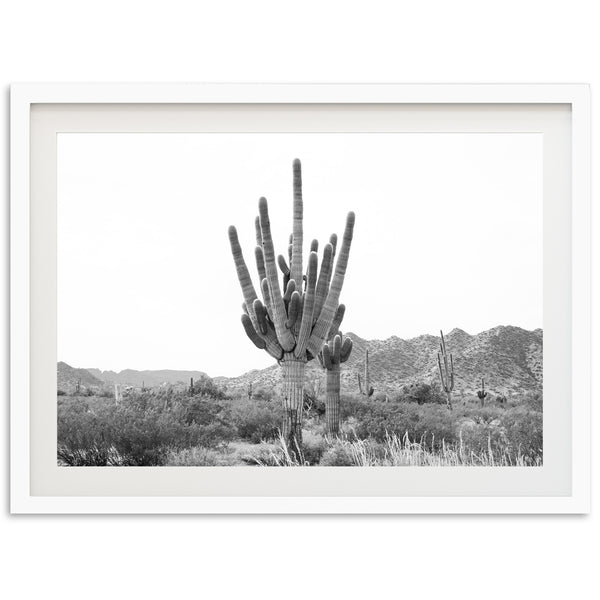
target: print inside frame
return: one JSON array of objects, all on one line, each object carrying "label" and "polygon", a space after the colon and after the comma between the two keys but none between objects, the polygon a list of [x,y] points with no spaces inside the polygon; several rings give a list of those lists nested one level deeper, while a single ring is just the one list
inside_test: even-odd
[{"label": "print inside frame", "polygon": [[[349,469],[336,468],[308,469],[233,469],[235,480],[229,480],[226,467],[74,469],[74,475],[65,474],[72,470],[50,466],[46,456],[44,472],[48,475],[35,483],[32,470],[32,495],[104,496],[160,495],[171,496],[232,496],[337,497],[342,489],[343,495],[359,499],[372,496],[408,498],[438,494],[453,497],[467,494],[477,498],[523,496],[568,496],[571,491],[568,484],[570,440],[564,438],[565,427],[556,429],[563,437],[556,445],[553,437],[551,401],[544,398],[544,467],[530,470],[517,467],[506,469],[480,467],[471,474],[465,468],[393,468]],[[496,118],[505,126],[492,135],[501,135],[500,130],[540,139],[539,132],[543,132],[544,154],[544,185],[549,176],[547,164],[564,164],[565,144],[558,143],[552,155],[552,141],[563,142],[570,136],[570,107],[560,106],[536,111],[534,106],[461,106],[361,106],[352,108],[332,106],[242,106],[218,108],[199,105],[180,112],[181,107],[170,109],[145,107],[141,112],[134,107],[111,107],[108,128],[103,124],[101,130],[119,131],[119,121],[129,122],[125,130],[130,132],[134,114],[150,117],[151,131],[162,131],[159,113],[165,115],[168,130],[178,134],[175,115],[181,120],[181,130],[203,131],[215,137],[240,136],[243,120],[252,133],[260,126],[261,135],[281,136],[297,134],[323,136],[316,123],[328,124],[323,128],[332,139],[358,135],[388,137],[423,134],[438,135],[444,131],[463,136],[474,129],[481,135],[490,135],[490,125]],[[550,201],[544,193],[544,361],[547,373],[548,360],[565,359],[551,341],[553,328],[555,335],[563,333],[562,324],[548,322],[547,314],[555,314],[555,306],[547,303],[548,272],[546,268],[548,251],[553,262],[553,276],[568,274],[571,265],[556,260],[571,242],[569,232],[548,229],[548,223],[567,214],[569,208],[555,199]],[[52,113],[60,147],[62,137],[88,136],[96,129],[84,124],[80,113],[75,127],[67,121],[81,108],[86,117],[98,118],[106,107],[77,107],[76,111],[53,107],[40,107],[32,112],[32,128],[44,125],[45,111]],[[264,168],[261,175],[266,183],[270,179],[282,188],[274,197],[284,198],[280,219],[275,209],[274,220],[289,227],[290,181],[291,164],[288,159],[288,172],[281,177],[274,169]],[[253,223],[237,208],[234,215],[241,231]],[[331,114],[343,114],[348,119],[331,130]],[[305,189],[318,190],[318,186],[308,182],[309,165],[303,158],[305,167]],[[559,368],[562,379],[557,385],[568,392],[570,383]],[[338,200],[330,204],[332,213],[342,213],[344,208]],[[406,201],[405,216],[418,211],[416,204]],[[42,423],[37,410],[32,412],[32,425]],[[228,272],[236,284],[232,266],[223,269],[222,281]],[[248,198],[251,213],[255,211],[256,198]],[[570,407],[561,414],[557,403],[557,416],[564,421]],[[438,112],[445,113],[444,118],[431,119]],[[306,213],[312,200],[306,195]],[[325,200],[320,200],[319,210],[325,209]],[[215,119],[218,112],[227,125]],[[317,184],[328,178],[316,177]],[[349,274],[352,268],[353,253],[350,259]],[[553,187],[558,197],[561,188]],[[34,184],[31,201],[36,197]],[[32,379],[32,389],[39,386]],[[446,118],[446,129],[440,125]],[[235,322],[238,310],[230,320]],[[52,377],[56,385],[56,369]],[[238,337],[241,344],[248,341]],[[244,135],[253,136],[248,130]]]}]

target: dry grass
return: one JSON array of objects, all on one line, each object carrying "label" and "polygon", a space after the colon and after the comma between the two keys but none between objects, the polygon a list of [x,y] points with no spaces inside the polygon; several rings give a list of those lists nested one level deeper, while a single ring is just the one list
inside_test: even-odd
[{"label": "dry grass", "polygon": [[[498,457],[493,451],[489,443],[487,452],[475,453],[464,446],[461,439],[459,444],[448,445],[443,442],[440,449],[434,449],[419,442],[412,442],[406,434],[402,437],[395,434],[387,434],[384,444],[375,444],[369,440],[340,440],[339,443],[348,450],[356,466],[486,466],[528,466],[523,456],[519,453],[513,460],[508,453]],[[533,466],[542,466],[540,462]]]},{"label": "dry grass", "polygon": [[[441,448],[428,447],[424,443],[411,441],[407,435],[387,434],[385,442],[381,443],[370,440],[350,439],[346,436],[335,438],[325,438],[327,450],[335,450],[344,459],[340,463],[328,462],[329,466],[358,466],[362,467],[377,466],[480,466],[489,467],[531,466],[520,453],[516,458],[511,458],[508,453],[499,457],[493,453],[490,443],[487,452],[477,454],[468,450],[463,444],[461,439],[459,444],[447,445],[442,441]],[[267,452],[256,458],[255,464],[262,466],[310,466],[302,452],[298,457],[290,451],[284,439],[280,437],[275,449],[271,446]],[[541,461],[537,461],[533,466],[541,466]]]}]

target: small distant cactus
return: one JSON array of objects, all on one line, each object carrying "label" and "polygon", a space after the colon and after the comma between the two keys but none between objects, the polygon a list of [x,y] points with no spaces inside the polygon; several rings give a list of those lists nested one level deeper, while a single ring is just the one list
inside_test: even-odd
[{"label": "small distant cactus", "polygon": [[359,391],[360,394],[365,396],[369,398],[374,394],[374,388],[370,384],[369,361],[369,354],[367,349],[365,353],[364,374],[364,381],[361,381],[361,377],[360,374],[357,375]]},{"label": "small distant cactus", "polygon": [[477,390],[477,395],[480,401],[482,407],[484,406],[485,400],[488,394],[485,390],[485,383],[483,378],[482,377],[481,384],[481,390]]},{"label": "small distant cactus", "polygon": [[453,358],[452,354],[448,355],[446,348],[444,336],[442,331],[440,331],[441,340],[440,347],[440,352],[438,352],[438,364],[441,383],[442,387],[446,394],[446,403],[448,410],[452,410],[452,392],[454,388],[454,381]]},{"label": "small distant cactus", "polygon": [[341,332],[337,332],[323,347],[321,351],[318,355],[318,359],[327,372],[326,391],[326,419],[327,433],[331,435],[338,435],[340,427],[340,378],[341,364],[347,361],[352,351],[352,341],[349,337],[344,338]]},{"label": "small distant cactus", "polygon": [[192,396],[194,395],[194,381],[193,377],[190,378],[189,395]]}]

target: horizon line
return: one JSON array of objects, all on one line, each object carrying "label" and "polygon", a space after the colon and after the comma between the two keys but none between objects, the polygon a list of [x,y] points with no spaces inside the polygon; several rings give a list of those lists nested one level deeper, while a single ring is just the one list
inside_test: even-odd
[{"label": "horizon line", "polygon": [[[96,366],[88,367],[74,367],[73,364],[65,360],[59,360],[57,356],[57,364],[62,362],[74,369],[85,369],[83,370],[95,369],[101,372],[112,372],[119,374],[125,371],[135,371],[139,372],[150,371],[186,371],[203,373],[212,379],[219,378],[225,378],[230,379],[242,376],[240,375],[233,376],[219,375],[211,376],[203,370],[196,368],[148,368],[138,369],[127,367],[119,370],[113,369],[102,369]],[[476,333],[470,333],[459,327],[455,327],[443,335],[450,335],[457,330],[471,337],[473,337],[500,328],[515,328],[532,333],[536,331],[543,331],[543,327],[538,327],[531,329],[515,325],[495,325],[497,326],[482,330]],[[342,332],[346,335],[351,335],[360,339],[371,342],[386,341],[393,338],[397,338],[403,341],[411,341],[423,337],[439,337],[438,334],[425,333],[407,338],[403,338],[394,334],[384,338],[364,338],[350,330],[347,332]],[[269,367],[254,367],[243,372],[242,375],[252,371],[259,371]]]}]

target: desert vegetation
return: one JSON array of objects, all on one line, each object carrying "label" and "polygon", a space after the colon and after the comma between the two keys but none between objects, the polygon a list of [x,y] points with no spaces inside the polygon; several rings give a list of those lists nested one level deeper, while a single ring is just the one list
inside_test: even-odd
[{"label": "desert vegetation", "polygon": [[361,466],[467,465],[480,466],[540,465],[542,461],[542,396],[530,392],[505,402],[492,400],[483,407],[475,394],[454,402],[454,410],[447,411],[445,393],[440,386],[425,383],[406,387],[394,396],[379,400],[356,394],[340,394],[339,431],[333,436],[326,413],[327,391],[302,403],[303,443],[300,451],[293,452],[281,430],[284,409],[277,394],[261,388],[255,389],[251,400],[246,393],[230,393],[207,378],[201,378],[191,390],[188,384],[163,386],[150,389],[125,391],[118,404],[110,390],[58,396],[58,461],[60,465],[81,466]]}]

